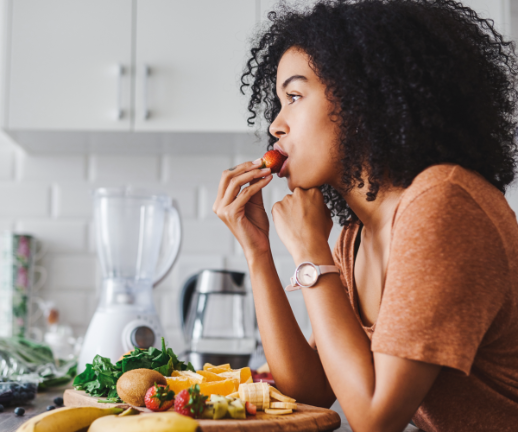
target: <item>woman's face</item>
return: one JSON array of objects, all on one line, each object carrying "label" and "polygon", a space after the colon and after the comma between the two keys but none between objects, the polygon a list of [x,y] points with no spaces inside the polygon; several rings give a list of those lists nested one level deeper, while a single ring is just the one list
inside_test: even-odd
[{"label": "woman's face", "polygon": [[340,176],[340,160],[337,137],[339,132],[339,122],[333,122],[330,116],[334,108],[332,103],[326,97],[324,84],[319,80],[309,64],[309,57],[301,50],[291,47],[281,58],[277,72],[277,86],[276,91],[281,103],[281,110],[269,129],[270,133],[280,140],[273,147],[289,157],[278,176],[288,178],[288,187],[293,191],[295,187],[307,189],[327,184],[334,186],[339,184]]}]

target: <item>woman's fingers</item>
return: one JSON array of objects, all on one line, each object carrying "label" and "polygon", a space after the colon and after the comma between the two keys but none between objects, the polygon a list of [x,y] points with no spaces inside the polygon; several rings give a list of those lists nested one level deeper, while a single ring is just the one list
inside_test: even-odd
[{"label": "woman's fingers", "polygon": [[258,181],[243,189],[235,199],[226,207],[230,215],[231,214],[235,213],[238,209],[243,207],[250,199],[252,197],[269,183],[273,179],[273,175],[269,175],[258,180]]},{"label": "woman's fingers", "polygon": [[218,189],[218,195],[216,201],[221,200],[225,194],[229,184],[232,179],[246,172],[256,169],[260,166],[262,162],[260,161],[255,163],[253,162],[246,162],[224,171],[222,174]]},{"label": "woman's fingers", "polygon": [[220,201],[219,206],[227,206],[232,203],[240,191],[243,186],[248,183],[255,179],[264,177],[270,174],[271,171],[268,167],[263,169],[255,169],[232,178],[229,183],[224,195]]}]

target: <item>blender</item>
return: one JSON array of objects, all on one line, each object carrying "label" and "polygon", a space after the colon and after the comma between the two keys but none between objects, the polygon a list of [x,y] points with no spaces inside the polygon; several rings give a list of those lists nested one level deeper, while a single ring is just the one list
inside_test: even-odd
[{"label": "blender", "polygon": [[139,348],[160,347],[163,330],[153,302],[152,292],[154,286],[160,282],[170,271],[177,257],[181,242],[181,218],[176,204],[168,195],[127,188],[101,188],[94,191],[94,215],[98,255],[102,273],[102,282],[98,307],[87,330],[78,365],[78,374],[84,370],[86,363],[90,363],[97,354],[109,358],[114,363],[126,352]]}]

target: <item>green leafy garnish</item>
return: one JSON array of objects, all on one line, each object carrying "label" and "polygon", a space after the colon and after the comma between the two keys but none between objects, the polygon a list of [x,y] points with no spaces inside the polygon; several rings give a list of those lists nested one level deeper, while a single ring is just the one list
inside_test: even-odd
[{"label": "green leafy garnish", "polygon": [[189,408],[191,413],[197,418],[201,415],[205,407],[206,400],[208,399],[208,396],[200,394],[200,388],[198,384],[194,384],[196,385],[191,386],[188,390],[190,397],[188,403],[184,406]]},{"label": "green leafy garnish", "polygon": [[87,394],[97,397],[107,397],[106,403],[118,403],[122,402],[117,393],[116,386],[118,380],[122,374],[130,370],[142,368],[155,370],[165,376],[171,376],[173,370],[190,370],[195,372],[192,364],[180,361],[171,348],[166,348],[164,338],[162,338],[162,350],[152,347],[145,349],[135,348],[135,350],[125,356],[114,365],[111,363],[110,359],[97,355],[91,364],[86,364],[85,370],[74,379],[73,385],[76,390],[84,390]]}]

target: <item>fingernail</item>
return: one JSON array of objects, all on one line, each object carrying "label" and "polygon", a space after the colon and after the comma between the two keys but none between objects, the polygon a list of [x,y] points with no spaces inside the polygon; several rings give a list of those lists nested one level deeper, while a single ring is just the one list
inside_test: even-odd
[{"label": "fingernail", "polygon": [[258,158],[258,159],[252,162],[254,163],[252,164],[257,165],[262,162],[262,158]]}]

